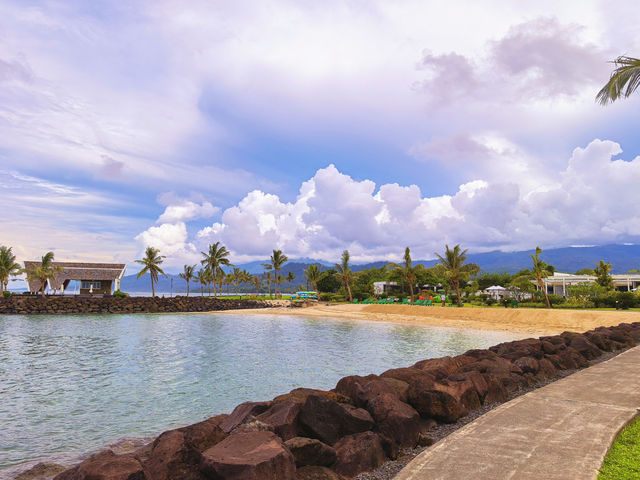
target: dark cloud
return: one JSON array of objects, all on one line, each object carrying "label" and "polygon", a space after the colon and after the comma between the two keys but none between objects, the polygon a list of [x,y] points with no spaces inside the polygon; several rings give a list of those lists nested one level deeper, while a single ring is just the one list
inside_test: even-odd
[{"label": "dark cloud", "polygon": [[113,158],[107,155],[102,155],[102,166],[100,170],[102,174],[112,179],[117,179],[122,178],[123,174],[124,163]]}]

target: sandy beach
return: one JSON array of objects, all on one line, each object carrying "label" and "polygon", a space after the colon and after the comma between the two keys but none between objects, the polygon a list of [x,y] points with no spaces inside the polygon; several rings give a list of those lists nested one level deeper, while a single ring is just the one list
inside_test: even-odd
[{"label": "sandy beach", "polygon": [[621,323],[640,321],[640,312],[617,311],[569,310],[482,308],[463,308],[434,306],[430,307],[402,305],[321,304],[304,308],[290,308],[281,303],[271,308],[251,310],[236,310],[227,312],[259,315],[270,314],[291,315],[315,317],[329,317],[353,320],[381,321],[407,324],[518,332],[534,336],[558,334],[564,331],[583,332],[601,326],[617,325]]}]

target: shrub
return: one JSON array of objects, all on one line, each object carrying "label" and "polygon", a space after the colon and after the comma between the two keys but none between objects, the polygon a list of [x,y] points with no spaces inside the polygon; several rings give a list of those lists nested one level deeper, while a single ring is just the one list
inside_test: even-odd
[{"label": "shrub", "polygon": [[496,299],[491,297],[487,297],[484,303],[489,306],[491,306],[497,303],[497,301]]},{"label": "shrub", "polygon": [[113,296],[115,298],[126,298],[130,296],[128,293],[123,292],[119,290],[115,290],[117,291],[114,291]]},{"label": "shrub", "polygon": [[324,301],[334,302],[338,302],[345,301],[345,297],[343,295],[335,293],[321,293],[319,296],[319,300]]},{"label": "shrub", "polygon": [[549,294],[548,297],[551,304],[552,305],[558,305],[562,304],[566,302],[566,299],[562,296],[553,294]]},{"label": "shrub", "polygon": [[8,298],[12,295],[11,292],[7,291],[3,291],[3,298]]}]

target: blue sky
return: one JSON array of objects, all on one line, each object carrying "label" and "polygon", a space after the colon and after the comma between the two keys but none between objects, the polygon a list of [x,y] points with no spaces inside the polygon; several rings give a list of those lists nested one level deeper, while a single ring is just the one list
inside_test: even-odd
[{"label": "blue sky", "polygon": [[22,261],[53,249],[58,260],[133,261],[148,244],[160,248],[172,270],[196,261],[208,242],[223,241],[238,261],[263,258],[275,247],[292,256],[333,260],[347,247],[355,260],[398,259],[408,244],[417,258],[431,258],[447,244],[459,243],[473,251],[632,242],[640,239],[640,188],[640,142],[637,135],[638,97],[601,108],[593,99],[610,74],[610,60],[621,54],[638,55],[640,50],[635,1],[618,2],[615,11],[604,1],[569,2],[427,1],[228,2],[192,1],[71,2],[6,0],[0,4],[0,196],[0,244],[12,245]]}]

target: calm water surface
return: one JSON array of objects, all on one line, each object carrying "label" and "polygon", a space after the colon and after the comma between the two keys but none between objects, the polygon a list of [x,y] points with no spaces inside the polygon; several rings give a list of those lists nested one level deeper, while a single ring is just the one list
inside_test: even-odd
[{"label": "calm water surface", "polygon": [[297,387],[332,388],[341,377],[353,374],[379,373],[390,368],[406,366],[425,358],[459,354],[471,348],[483,348],[518,337],[509,333],[298,317],[250,315],[177,314],[173,315],[46,316],[0,316],[0,470],[27,461],[45,458],[68,459],[124,437],[151,436],[174,426],[196,422],[215,414],[228,412],[243,401],[268,399]]}]

